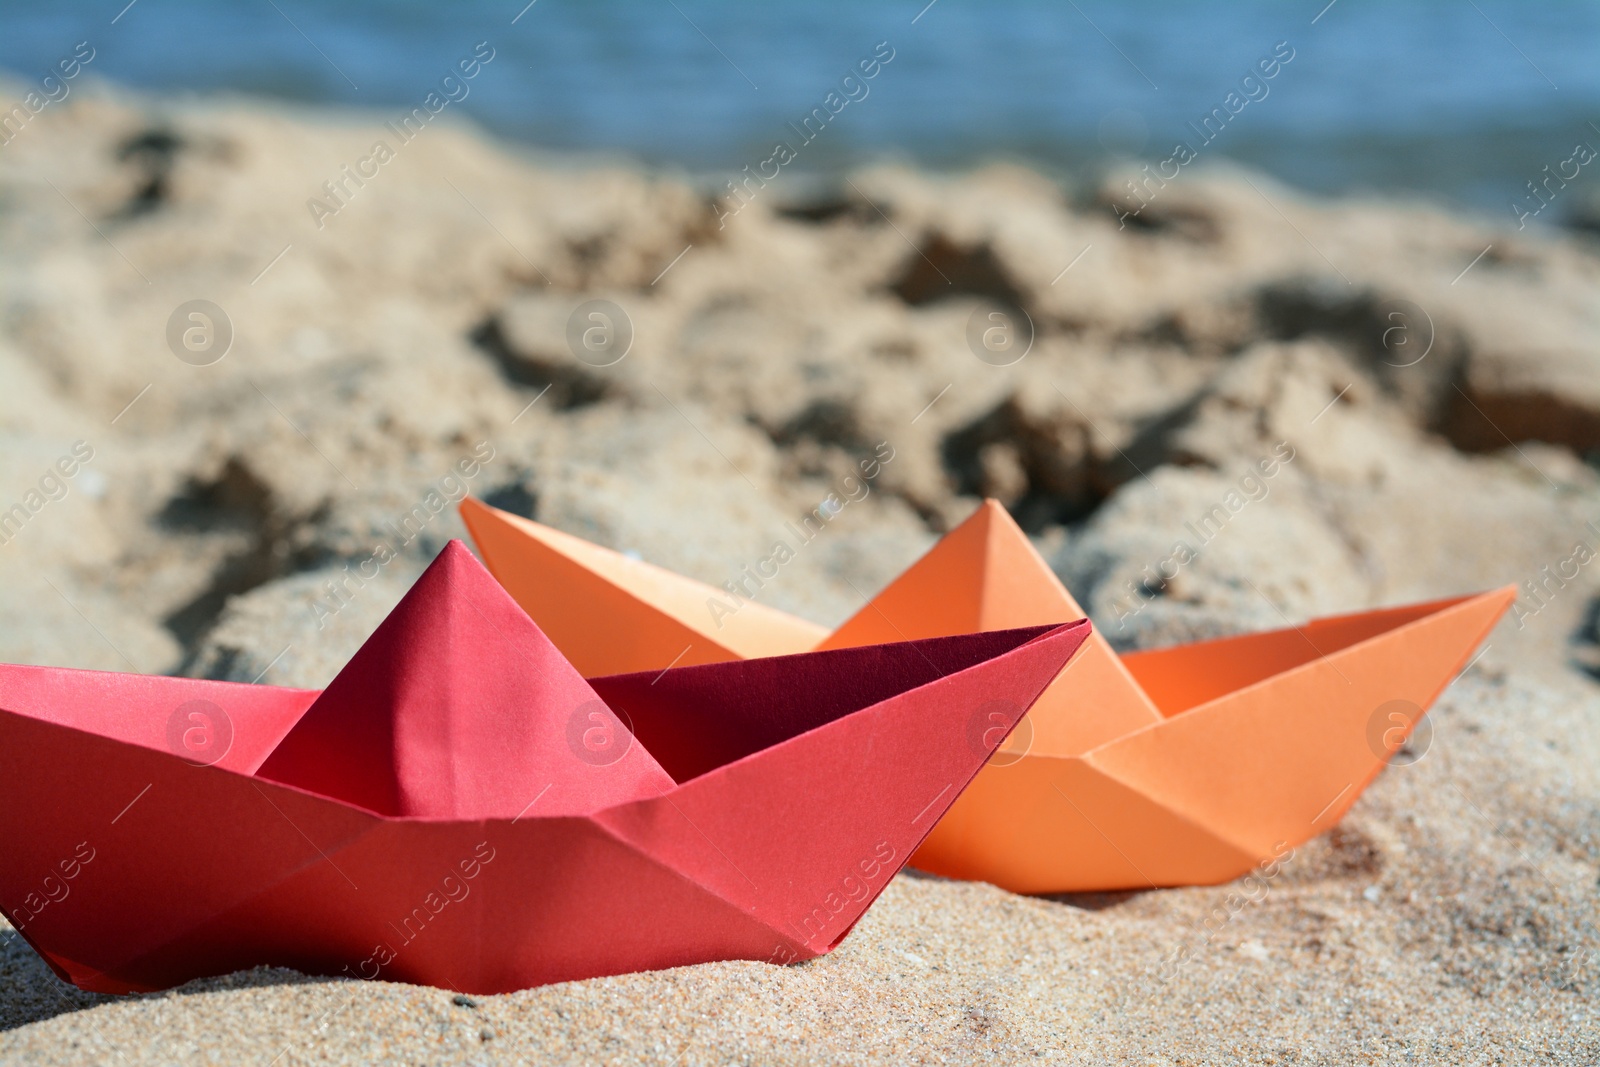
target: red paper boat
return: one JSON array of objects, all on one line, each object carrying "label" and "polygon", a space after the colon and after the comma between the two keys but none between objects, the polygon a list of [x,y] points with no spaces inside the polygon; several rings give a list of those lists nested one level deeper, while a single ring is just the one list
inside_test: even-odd
[{"label": "red paper boat", "polygon": [[826,953],[841,940],[1018,720],[1086,638],[1086,622],[584,680],[458,541],[451,544],[325,692],[160,677],[0,666],[0,911],[64,980],[103,993],[149,990],[262,964],[492,994],[552,982],[734,958],[787,962]]}]

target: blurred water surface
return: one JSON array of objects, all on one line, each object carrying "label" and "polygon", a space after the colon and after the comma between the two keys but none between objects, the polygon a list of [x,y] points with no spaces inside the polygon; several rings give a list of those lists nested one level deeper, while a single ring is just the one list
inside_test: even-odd
[{"label": "blurred water surface", "polygon": [[1188,124],[1220,105],[1256,62],[1286,40],[1295,57],[1204,152],[1248,163],[1316,192],[1413,191],[1498,213],[1544,166],[1568,159],[1577,141],[1600,144],[1600,4],[1573,2],[1518,4],[1508,0],[1317,0],[1313,2],[1042,0],[750,3],[716,0],[457,0],[135,0],[66,0],[49,4],[9,5],[0,15],[0,66],[34,79],[82,39],[96,48],[93,74],[161,92],[233,92],[392,110],[410,109],[478,42],[487,40],[496,53],[456,109],[503,136],[549,148],[614,153],[709,174],[760,161],[879,42],[888,41],[895,58],[805,151],[802,167],[819,171],[886,156],[944,168],[1007,157],[1061,174],[1123,158],[1156,164],[1180,138],[1199,144]]}]

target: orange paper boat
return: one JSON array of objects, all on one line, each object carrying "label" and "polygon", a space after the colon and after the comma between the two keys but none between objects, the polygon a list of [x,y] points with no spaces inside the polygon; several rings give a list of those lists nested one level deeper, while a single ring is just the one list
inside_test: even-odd
[{"label": "orange paper boat", "polygon": [[[1226,882],[1333,826],[1407,738],[1421,716],[1461,669],[1516,596],[1515,586],[1470,596],[1315,620],[1303,626],[1119,656],[1096,631],[912,857],[914,866],[951,877],[986,881],[1017,892],[1056,893]],[[468,499],[461,512],[492,573],[586,675],[663,668],[672,662],[695,663],[1064,622],[1085,614],[1002,507],[990,500],[832,634],[780,612]]]}]

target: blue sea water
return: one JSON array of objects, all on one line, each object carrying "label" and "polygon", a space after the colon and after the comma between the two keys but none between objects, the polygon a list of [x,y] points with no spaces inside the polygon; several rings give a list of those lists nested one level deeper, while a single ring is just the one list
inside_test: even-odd
[{"label": "blue sea water", "polygon": [[1411,191],[1501,214],[1543,167],[1567,159],[1579,140],[1600,147],[1600,4],[1563,0],[1534,4],[1503,0],[1214,0],[1185,3],[1166,0],[899,0],[744,3],[723,0],[262,0],[64,0],[0,8],[0,67],[35,78],[82,39],[97,49],[92,72],[120,83],[166,92],[234,92],[400,111],[414,107],[477,42],[488,41],[496,56],[455,108],[499,135],[547,148],[616,154],[711,175],[759,161],[881,41],[895,56],[805,151],[802,167],[825,170],[883,157],[954,168],[996,158],[1025,161],[1055,174],[1071,174],[1119,159],[1156,163],[1180,140],[1199,144],[1189,123],[1221,105],[1255,64],[1285,41],[1295,56],[1203,153],[1246,162],[1301,187],[1320,192]]}]

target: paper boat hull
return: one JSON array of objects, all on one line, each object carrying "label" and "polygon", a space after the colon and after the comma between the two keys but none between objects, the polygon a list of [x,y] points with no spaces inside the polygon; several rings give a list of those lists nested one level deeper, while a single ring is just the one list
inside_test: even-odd
[{"label": "paper boat hull", "polygon": [[[16,709],[0,711],[0,909],[59,975],[82,988],[107,992],[145,991],[258,965],[283,965],[310,973],[424,983],[471,993],[498,993],[551,982],[728,959],[790,962],[827,952],[845,935],[999,742],[1000,733],[972,732],[972,709],[998,696],[1010,702],[1009,730],[1082,642],[1088,626],[1079,625],[694,668],[668,675],[648,694],[634,679],[598,680],[647,731],[671,727],[676,707],[723,700],[744,710],[715,716],[726,730],[744,714],[748,753],[733,751],[666,794],[577,817],[464,820],[390,818],[225,766],[199,766],[145,742],[159,731],[138,722],[123,727],[137,742],[78,729],[71,708],[42,706],[40,690],[0,680],[0,695]],[[773,701],[740,701],[737,696],[757,684],[816,699],[790,701],[805,721],[772,722]],[[890,696],[858,685],[883,687],[885,674],[906,684]],[[108,675],[76,679],[103,696]],[[140,714],[166,717],[164,701],[151,698]],[[178,680],[139,679],[141,683],[193,686]],[[43,694],[58,702],[71,686]]]},{"label": "paper boat hull", "polygon": [[1060,893],[1219,883],[1237,878],[1334,826],[1409,736],[1421,716],[1466,664],[1515,596],[1510,589],[1470,597],[1320,620],[1304,627],[1129,655],[1123,661],[1163,712],[1164,720],[1075,757],[1030,754],[1008,764],[987,766],[914,856],[913,866],[951,877],[982,880],[1022,893]]}]

